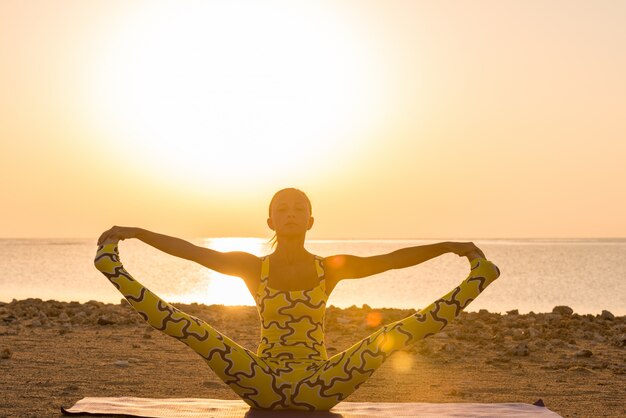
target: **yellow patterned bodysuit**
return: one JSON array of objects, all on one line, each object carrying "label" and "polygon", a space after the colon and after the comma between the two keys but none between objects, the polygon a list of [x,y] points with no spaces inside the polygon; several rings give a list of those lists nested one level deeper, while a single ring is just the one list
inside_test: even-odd
[{"label": "yellow patterned bodysuit", "polygon": [[319,281],[319,285],[309,290],[289,291],[277,290],[268,286],[269,274],[269,255],[262,258],[261,281],[255,298],[262,324],[261,341],[256,354],[244,348],[216,330],[204,321],[181,311],[161,299],[134,279],[124,268],[120,261],[117,244],[106,244],[98,247],[94,263],[98,270],[102,272],[124,296],[133,307],[150,325],[183,342],[199,354],[217,375],[251,407],[265,409],[328,410],[354,392],[393,353],[414,342],[439,332],[451,321],[500,274],[498,268],[489,261],[482,258],[472,260],[470,274],[463,282],[449,293],[415,314],[383,327],[346,350],[328,358],[324,343],[324,317],[327,298],[322,257],[316,256],[315,260]]}]

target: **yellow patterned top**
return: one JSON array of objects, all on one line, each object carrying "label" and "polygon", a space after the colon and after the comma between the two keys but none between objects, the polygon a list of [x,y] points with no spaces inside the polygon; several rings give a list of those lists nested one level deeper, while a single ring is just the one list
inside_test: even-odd
[{"label": "yellow patterned top", "polygon": [[315,263],[320,283],[312,289],[291,291],[274,289],[268,286],[269,276],[269,256],[265,256],[262,260],[261,280],[256,296],[256,303],[261,319],[261,340],[257,354],[262,358],[270,358],[274,360],[324,360],[328,358],[324,343],[324,319],[328,297],[326,293],[324,271],[321,257],[315,255]]}]

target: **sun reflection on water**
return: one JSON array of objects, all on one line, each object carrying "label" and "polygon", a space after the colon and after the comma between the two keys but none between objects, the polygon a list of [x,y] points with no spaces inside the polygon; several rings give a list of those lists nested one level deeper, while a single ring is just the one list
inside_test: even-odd
[{"label": "sun reflection on water", "polygon": [[[208,305],[216,304],[229,305],[256,305],[253,298],[242,279],[238,277],[225,275],[205,268],[203,274],[207,281],[207,284],[204,290],[194,295],[193,298],[199,302]],[[269,250],[266,240],[258,238],[223,237],[225,238],[209,238],[204,240],[200,245],[222,252],[237,251],[244,251],[259,256],[266,254]]]}]

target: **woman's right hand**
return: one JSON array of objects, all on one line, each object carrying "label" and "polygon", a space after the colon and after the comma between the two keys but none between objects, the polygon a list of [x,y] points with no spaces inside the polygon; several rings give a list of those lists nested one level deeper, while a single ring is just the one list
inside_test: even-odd
[{"label": "woman's right hand", "polygon": [[98,240],[97,244],[99,245],[112,243],[116,243],[121,240],[129,238],[133,238],[136,236],[137,228],[133,227],[128,227],[114,226],[106,231],[102,233]]}]

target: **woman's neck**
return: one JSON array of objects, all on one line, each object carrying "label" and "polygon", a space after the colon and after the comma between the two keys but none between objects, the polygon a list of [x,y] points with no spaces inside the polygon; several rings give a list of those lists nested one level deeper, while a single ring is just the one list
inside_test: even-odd
[{"label": "woman's neck", "polygon": [[273,254],[273,258],[283,261],[287,264],[295,264],[295,263],[309,258],[310,254],[304,247],[304,237],[283,237],[277,241],[276,249]]}]

